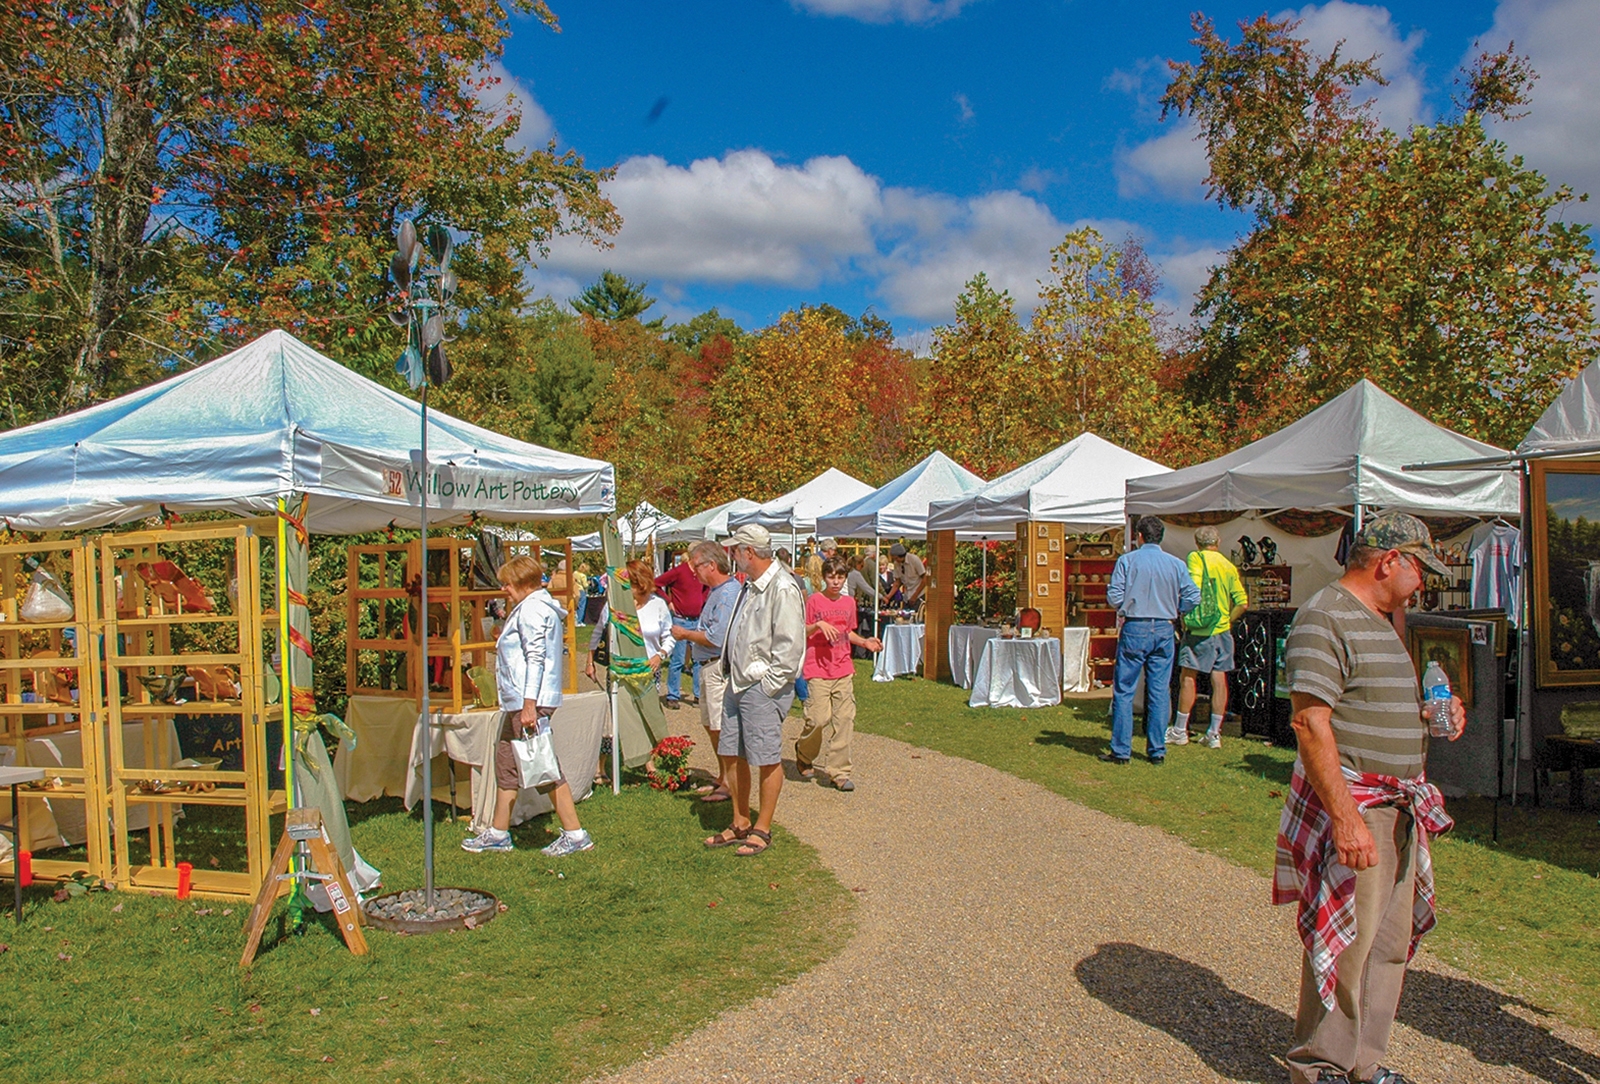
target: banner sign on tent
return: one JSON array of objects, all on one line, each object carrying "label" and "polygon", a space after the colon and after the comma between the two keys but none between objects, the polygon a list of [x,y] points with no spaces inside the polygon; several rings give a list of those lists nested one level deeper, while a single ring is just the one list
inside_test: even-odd
[{"label": "banner sign on tent", "polygon": [[429,507],[450,510],[493,510],[504,513],[524,512],[529,515],[582,514],[599,506],[601,490],[608,488],[602,472],[535,472],[490,470],[444,463],[429,463],[425,472],[414,463],[399,463],[345,448],[324,446],[320,476],[323,488],[419,506],[422,492],[426,490]]}]

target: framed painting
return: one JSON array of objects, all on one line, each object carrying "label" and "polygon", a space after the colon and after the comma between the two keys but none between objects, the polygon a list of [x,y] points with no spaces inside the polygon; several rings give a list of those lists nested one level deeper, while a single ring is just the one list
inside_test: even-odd
[{"label": "framed painting", "polygon": [[[1450,616],[1464,618],[1475,623],[1474,643],[1492,643],[1496,657],[1503,658],[1507,656],[1509,647],[1509,621],[1504,610],[1500,608],[1483,608],[1448,612]],[[1476,633],[1487,630],[1488,639],[1484,640]]]},{"label": "framed painting", "polygon": [[1600,685],[1600,462],[1537,462],[1532,463],[1530,523],[1533,581],[1530,605],[1534,621],[1534,663],[1537,682],[1542,687]]},{"label": "framed painting", "polygon": [[1467,628],[1444,628],[1409,624],[1406,629],[1409,652],[1420,681],[1429,662],[1437,661],[1448,676],[1452,691],[1470,710],[1473,700],[1471,646],[1471,630]]}]

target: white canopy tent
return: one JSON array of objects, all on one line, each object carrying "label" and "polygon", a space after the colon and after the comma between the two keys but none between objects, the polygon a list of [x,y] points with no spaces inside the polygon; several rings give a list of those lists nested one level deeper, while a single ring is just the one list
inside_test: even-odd
[{"label": "white canopy tent", "polygon": [[1540,416],[1516,449],[1517,456],[1528,458],[1581,454],[1591,455],[1600,452],[1600,361],[1584,368]]},{"label": "white canopy tent", "polygon": [[1062,446],[999,477],[966,496],[933,502],[927,517],[927,530],[955,530],[961,538],[963,533],[982,532],[988,537],[1015,538],[1015,524],[1026,522],[1060,522],[1071,532],[1092,532],[1121,526],[1125,488],[1131,479],[1170,474],[1168,468],[1107,441],[1087,431]]},{"label": "white canopy tent", "polygon": [[[934,451],[910,469],[883,486],[818,518],[815,531],[820,535],[843,537],[895,537],[922,538],[926,536],[929,506],[935,501],[956,499],[984,486],[983,480],[939,451]],[[975,540],[983,536],[962,536],[963,540]]]},{"label": "white canopy tent", "polygon": [[728,522],[732,514],[754,510],[760,506],[757,502],[741,498],[699,512],[680,520],[657,533],[658,541],[665,544],[707,541],[721,541],[733,533]]},{"label": "white canopy tent", "polygon": [[1403,464],[1505,455],[1502,450],[1434,424],[1370,382],[1363,379],[1349,389],[1283,429],[1220,458],[1158,477],[1132,480],[1127,484],[1126,509],[1128,516],[1291,508],[1334,509],[1359,505],[1414,512],[1515,516],[1521,509],[1516,479],[1501,471],[1402,472]]},{"label": "white canopy tent", "polygon": [[[845,537],[874,537],[874,554],[882,554],[881,537],[926,538],[929,505],[936,500],[953,498],[970,493],[984,484],[980,477],[962,467],[940,451],[934,451],[903,474],[876,490],[819,518],[816,529],[819,535]],[[880,578],[873,568],[874,612],[878,609],[877,591]],[[966,541],[983,540],[983,534],[960,534],[959,538]],[[987,576],[987,551],[983,555],[986,582]]]},{"label": "white canopy tent", "polygon": [[[1215,460],[1161,476],[1128,482],[1126,515],[1178,516],[1202,512],[1236,512],[1239,517],[1218,525],[1224,552],[1237,531],[1248,537],[1260,529],[1270,531],[1284,563],[1312,573],[1291,583],[1291,603],[1300,601],[1341,574],[1334,558],[1338,533],[1305,537],[1289,535],[1263,520],[1281,510],[1346,510],[1359,506],[1437,515],[1517,516],[1521,509],[1518,479],[1505,470],[1404,471],[1404,464],[1504,456],[1501,450],[1432,423],[1365,379],[1309,414],[1281,430]],[[1191,546],[1188,533],[1168,531],[1162,547],[1182,557]]]},{"label": "white canopy tent", "polygon": [[419,467],[420,405],[332,361],[284,331],[276,330],[220,358],[107,403],[0,435],[0,519],[19,529],[84,529],[155,516],[163,505],[174,511],[216,510],[271,514],[279,496],[296,491],[310,496],[306,525],[313,533],[340,534],[420,525],[420,493],[426,485],[431,523],[465,522],[470,514],[505,522],[607,514],[615,507],[613,466],[522,442],[430,410],[428,417],[428,464],[425,478]]},{"label": "white canopy tent", "polygon": [[[646,501],[642,501],[629,512],[616,518],[619,536],[626,550],[631,553],[643,548],[653,541],[660,541],[661,532],[672,528],[678,521]],[[571,539],[574,552],[596,552],[602,549],[601,536],[598,531]]]},{"label": "white canopy tent", "polygon": [[775,534],[789,534],[793,546],[801,536],[816,534],[817,517],[869,495],[874,488],[836,468],[830,468],[809,482],[754,509],[730,514],[728,524],[733,531],[745,524],[760,525]]}]

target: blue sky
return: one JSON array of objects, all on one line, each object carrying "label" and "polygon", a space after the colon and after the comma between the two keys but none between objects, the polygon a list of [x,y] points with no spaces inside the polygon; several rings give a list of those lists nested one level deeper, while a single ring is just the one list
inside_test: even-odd
[{"label": "blue sky", "polygon": [[[537,291],[565,300],[607,267],[648,282],[662,313],[675,322],[714,306],[747,328],[762,327],[797,304],[829,302],[854,314],[872,308],[910,345],[924,345],[930,327],[948,320],[961,285],[981,269],[1029,309],[1052,248],[1070,228],[1093,224],[1114,241],[1136,232],[1163,271],[1165,304],[1185,316],[1210,267],[1247,225],[1203,199],[1204,154],[1181,123],[1159,120],[1168,59],[1194,59],[1189,3],[1090,3],[1085,0],[750,0],[683,3],[553,0],[563,32],[519,19],[506,49],[503,86],[523,113],[523,140],[580,151],[591,166],[618,166],[609,193],[626,221],[611,250],[561,242],[532,275]],[[1201,9],[1232,39],[1238,20],[1289,13],[1304,20],[1301,34],[1324,52],[1343,39],[1347,55],[1377,55],[1391,85],[1375,90],[1378,113],[1392,127],[1430,121],[1448,111],[1451,82],[1463,58],[1512,38],[1540,72],[1532,115],[1498,133],[1555,181],[1600,194],[1600,0],[1464,0],[1367,5],[1333,1],[1294,9],[1230,4]]]}]

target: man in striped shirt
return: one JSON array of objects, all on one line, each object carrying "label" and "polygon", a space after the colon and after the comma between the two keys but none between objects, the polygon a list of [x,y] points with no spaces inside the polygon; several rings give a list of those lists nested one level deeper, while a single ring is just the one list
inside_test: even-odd
[{"label": "man in striped shirt", "polygon": [[[1424,568],[1445,574],[1425,525],[1413,516],[1395,512],[1373,519],[1357,533],[1343,576],[1301,606],[1289,636],[1285,658],[1299,750],[1279,835],[1273,902],[1299,904],[1299,927],[1305,951],[1294,1039],[1288,1058],[1293,1084],[1336,1081],[1357,1084],[1405,1084],[1405,1078],[1379,1064],[1386,1049],[1407,965],[1420,935],[1433,925],[1433,898],[1427,834],[1450,827],[1437,791],[1423,777],[1426,725],[1413,664],[1397,631],[1399,617],[1423,582]],[[1466,721],[1459,698],[1452,703],[1455,741]]]}]

